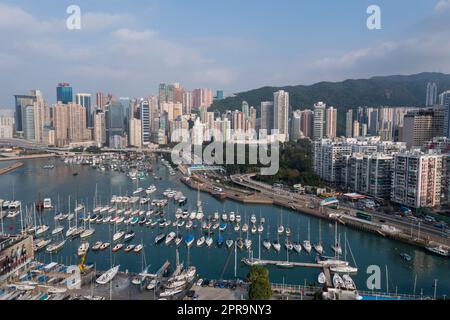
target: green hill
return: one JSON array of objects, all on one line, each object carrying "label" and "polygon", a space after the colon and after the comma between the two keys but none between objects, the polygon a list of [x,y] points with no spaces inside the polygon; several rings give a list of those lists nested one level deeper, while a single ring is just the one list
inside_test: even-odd
[{"label": "green hill", "polygon": [[257,108],[259,117],[259,106],[261,101],[273,101],[273,92],[280,90],[284,90],[290,93],[290,103],[293,110],[310,108],[318,101],[323,101],[329,106],[335,106],[338,110],[338,135],[345,132],[345,111],[349,108],[355,108],[361,106],[377,107],[382,106],[421,106],[425,104],[427,82],[436,82],[438,86],[438,94],[450,88],[450,75],[439,73],[419,73],[421,74],[409,75],[379,76],[368,79],[347,80],[340,82],[322,82],[307,86],[302,85],[279,87],[265,87],[235,94],[235,96],[219,101],[215,101],[210,110],[219,111],[241,109],[242,100]]}]

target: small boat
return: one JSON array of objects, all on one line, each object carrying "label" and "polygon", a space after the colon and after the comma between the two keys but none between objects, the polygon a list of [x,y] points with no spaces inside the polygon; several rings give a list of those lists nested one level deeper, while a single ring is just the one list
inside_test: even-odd
[{"label": "small boat", "polygon": [[236,223],[234,227],[234,231],[237,232],[240,230],[240,224],[238,223]]},{"label": "small boat", "polygon": [[274,240],[272,243],[272,245],[274,249],[276,252],[280,252],[281,249],[281,245],[278,240]]},{"label": "small boat", "polygon": [[228,220],[228,216],[226,212],[223,212],[221,217],[222,219],[222,221],[226,222]]},{"label": "small boat", "polygon": [[293,249],[299,254],[300,254],[302,250],[302,246],[299,242],[295,242],[293,245]]},{"label": "small boat", "polygon": [[103,243],[100,247],[101,252],[102,251],[107,249],[110,245],[110,243],[106,242],[107,243]]},{"label": "small boat", "polygon": [[333,286],[338,289],[340,288],[344,288],[345,290],[345,285],[343,279],[338,275],[340,274],[335,273],[333,277]]},{"label": "small boat", "polygon": [[117,252],[122,249],[124,245],[121,243],[116,244],[113,248],[112,251],[113,252]]},{"label": "small boat", "polygon": [[133,249],[137,246],[133,244],[131,244],[127,246],[124,250],[124,251],[128,253],[129,252],[133,250],[135,250]]},{"label": "small boat", "polygon": [[234,222],[235,220],[235,213],[234,212],[230,212],[229,216],[229,220],[230,222]]},{"label": "small boat", "polygon": [[206,240],[205,236],[201,236],[199,239],[198,238],[196,243],[197,247],[200,247],[204,245],[206,241]]},{"label": "small boat", "polygon": [[173,240],[175,239],[176,235],[176,233],[172,231],[173,232],[171,232],[166,236],[165,241],[165,245],[170,245]]},{"label": "small boat", "polygon": [[148,284],[146,288],[147,290],[151,290],[155,289],[156,285],[157,285],[157,281],[156,279],[152,279],[149,284]]},{"label": "small boat", "polygon": [[447,248],[441,245],[437,246],[427,246],[426,249],[427,250],[435,254],[445,257],[449,257],[450,255],[450,250]]},{"label": "small boat", "polygon": [[86,255],[90,245],[89,242],[83,242],[83,244],[82,242],[78,248],[78,249],[77,253],[79,257],[84,256]]},{"label": "small boat", "polygon": [[254,214],[252,214],[250,220],[250,221],[252,224],[256,224],[256,215]]},{"label": "small boat", "polygon": [[257,232],[257,228],[255,224],[253,224],[251,228],[251,233],[254,234]]},{"label": "small boat", "polygon": [[95,229],[92,228],[84,230],[80,235],[80,238],[83,239],[89,237],[95,233]]},{"label": "small boat", "polygon": [[100,249],[103,244],[103,243],[104,242],[98,241],[92,246],[92,251],[96,251],[100,250]]},{"label": "small boat", "polygon": [[155,240],[155,244],[159,244],[165,239],[166,235],[165,233],[161,233],[156,236],[154,242]]},{"label": "small boat", "polygon": [[226,244],[227,248],[231,248],[233,246],[234,242],[232,239],[228,239],[227,241],[226,239]]},{"label": "small boat", "polygon": [[136,253],[138,253],[142,251],[144,247],[142,244],[138,244],[140,245],[136,245],[133,251]]},{"label": "small boat", "polygon": [[278,234],[281,235],[284,233],[284,226],[280,225],[277,230]]},{"label": "small boat", "polygon": [[326,282],[326,277],[324,273],[325,272],[321,272],[318,276],[318,283],[321,284],[325,284]]},{"label": "small boat", "polygon": [[324,251],[323,247],[321,243],[318,243],[314,245],[314,249],[319,255],[323,255]]},{"label": "small boat", "polygon": [[223,237],[224,236],[219,235],[216,240],[216,243],[217,247],[221,248],[223,245],[225,241]]},{"label": "small boat", "polygon": [[270,241],[270,240],[267,239],[263,241],[263,245],[266,249],[267,250],[269,251],[270,250],[272,245]]},{"label": "small boat", "polygon": [[140,187],[136,189],[133,193],[134,195],[142,193],[144,190],[144,189]]},{"label": "small boat", "polygon": [[227,227],[228,224],[226,223],[221,223],[219,226],[219,230],[221,231],[225,231]]},{"label": "small boat", "polygon": [[49,228],[50,227],[46,225],[42,225],[37,228],[35,233],[36,237],[37,237],[41,236],[45,234]]},{"label": "small boat", "polygon": [[213,238],[209,236],[208,236],[205,241],[207,247],[211,247],[211,246],[213,243]]},{"label": "small boat", "polygon": [[356,286],[353,280],[349,275],[346,274],[342,276],[342,278],[344,282],[345,289],[353,291],[356,290]]},{"label": "small boat", "polygon": [[64,245],[66,241],[67,240],[63,240],[59,242],[56,242],[58,243],[48,245],[46,249],[47,252],[52,253],[59,251]]},{"label": "small boat", "polygon": [[117,274],[119,270],[120,265],[117,266],[107,271],[98,278],[96,280],[97,283],[100,284],[104,284],[102,285],[109,283]]},{"label": "small boat", "polygon": [[241,215],[240,214],[236,214],[236,215],[235,219],[237,223],[240,223],[241,221]]},{"label": "small boat", "polygon": [[195,238],[193,235],[189,234],[185,236],[184,240],[187,247],[190,248],[194,242]]},{"label": "small boat", "polygon": [[56,235],[62,233],[64,229],[64,227],[63,226],[59,226],[52,230],[52,235]]},{"label": "small boat", "polygon": [[242,229],[242,233],[243,231],[244,233],[248,231],[248,227],[247,223],[244,223],[241,229]]},{"label": "small boat", "polygon": [[242,238],[238,238],[236,241],[236,245],[241,251],[244,247],[244,242]]},{"label": "small boat", "polygon": [[175,244],[177,247],[181,244],[182,240],[182,237],[181,236],[177,236],[175,239]]},{"label": "small boat", "polygon": [[304,240],[303,243],[303,247],[308,254],[311,252],[312,248],[312,246],[309,240]]},{"label": "small boat", "polygon": [[66,232],[66,237],[73,237],[76,232],[78,228],[74,226],[75,227],[70,227]]},{"label": "small boat", "polygon": [[285,232],[285,233],[288,238],[291,234],[291,230],[290,227],[286,227]]},{"label": "small boat", "polygon": [[400,253],[400,255],[403,259],[404,260],[408,262],[412,260],[411,256],[409,254],[405,253]]},{"label": "small boat", "polygon": [[38,240],[34,245],[34,251],[36,252],[41,250],[45,248],[51,241],[51,239],[40,239],[42,240]]},{"label": "small boat", "polygon": [[135,232],[133,231],[128,231],[124,236],[124,242],[128,242],[132,240],[130,239],[133,239],[135,235]]},{"label": "small boat", "polygon": [[124,231],[120,231],[116,232],[113,236],[113,240],[114,242],[118,241],[124,237],[125,233]]},{"label": "small boat", "polygon": [[244,241],[244,245],[247,250],[249,250],[251,248],[252,244],[252,240],[250,239],[245,239]]},{"label": "small boat", "polygon": [[258,226],[258,230],[257,230],[259,234],[262,234],[264,230],[263,224],[262,223]]},{"label": "small boat", "polygon": [[108,216],[104,218],[102,222],[105,223],[111,222],[110,221],[112,217],[110,216]]}]

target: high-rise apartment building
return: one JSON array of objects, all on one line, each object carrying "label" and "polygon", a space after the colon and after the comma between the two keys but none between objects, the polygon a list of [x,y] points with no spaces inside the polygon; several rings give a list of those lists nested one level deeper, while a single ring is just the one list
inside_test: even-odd
[{"label": "high-rise apartment building", "polygon": [[325,114],[326,104],[322,102],[319,102],[314,105],[314,112],[313,139],[317,140],[318,139],[322,139],[324,136],[325,118]]},{"label": "high-rise apartment building", "polygon": [[332,139],[336,137],[337,115],[337,109],[333,107],[330,107],[326,109],[325,130],[325,136]]},{"label": "high-rise apartment building", "polygon": [[274,129],[278,131],[278,135],[279,141],[284,142],[289,141],[289,93],[282,90],[280,90],[274,93],[273,112],[274,110]]},{"label": "high-rise apartment building", "polygon": [[348,109],[346,113],[346,137],[353,137],[353,109]]}]

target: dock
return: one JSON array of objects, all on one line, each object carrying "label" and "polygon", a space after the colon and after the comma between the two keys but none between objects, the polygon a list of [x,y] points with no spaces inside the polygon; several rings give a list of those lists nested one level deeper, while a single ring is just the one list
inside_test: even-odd
[{"label": "dock", "polygon": [[0,175],[5,174],[9,172],[13,171],[23,166],[24,164],[20,162],[16,162],[4,168],[1,168],[0,171]]}]

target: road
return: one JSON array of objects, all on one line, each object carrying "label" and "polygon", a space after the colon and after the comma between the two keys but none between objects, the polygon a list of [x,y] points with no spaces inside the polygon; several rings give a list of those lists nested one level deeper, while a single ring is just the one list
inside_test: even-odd
[{"label": "road", "polygon": [[[311,207],[317,208],[321,199],[317,197],[309,195],[304,195],[284,190],[275,190],[269,185],[261,182],[255,181],[252,178],[255,174],[247,174],[243,175],[237,175],[231,176],[231,180],[236,183],[258,191],[276,202],[281,203],[288,207],[300,207],[314,209]],[[409,235],[413,238],[423,239],[435,241],[446,245],[450,245],[450,235],[432,226],[421,224],[416,224],[412,221],[406,221],[391,215],[377,212],[369,212],[375,218],[373,222],[387,223],[400,230],[405,234]],[[355,215],[356,208],[347,207],[340,205],[338,210],[334,211],[337,213],[343,215]],[[386,222],[381,222],[380,220],[384,220]]]}]

